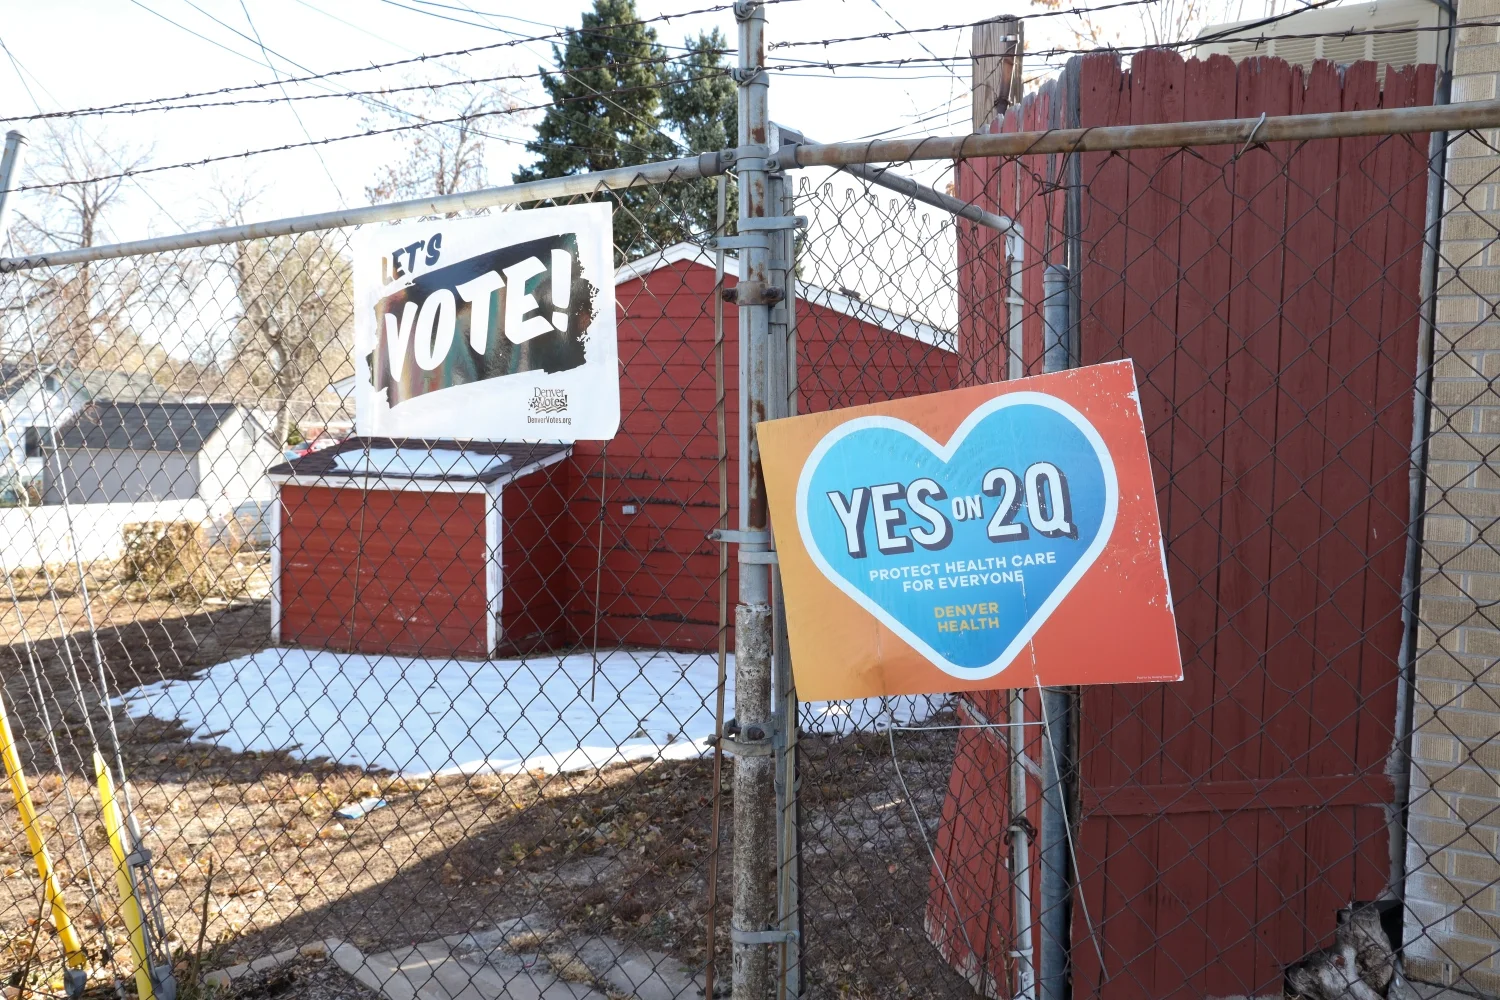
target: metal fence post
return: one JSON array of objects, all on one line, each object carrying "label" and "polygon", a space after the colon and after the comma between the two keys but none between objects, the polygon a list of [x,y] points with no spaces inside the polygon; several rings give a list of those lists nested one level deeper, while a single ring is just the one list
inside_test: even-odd
[{"label": "metal fence post", "polygon": [[27,141],[23,134],[15,130],[6,133],[3,156],[0,160],[0,239],[8,233],[10,201],[9,196],[15,176],[19,170]]},{"label": "metal fence post", "polygon": [[764,9],[759,0],[739,0],[734,8],[738,23],[739,147],[737,154],[739,207],[738,239],[740,273],[736,293],[742,363],[739,374],[741,418],[741,496],[738,599],[735,618],[735,731],[729,734],[736,742],[733,773],[732,944],[732,995],[735,1000],[765,1000],[771,988],[769,944],[785,941],[785,935],[771,930],[775,844],[774,757],[771,753],[771,666],[773,642],[768,513],[755,433],[757,423],[766,417],[770,369],[769,306],[776,298],[769,281],[770,233],[763,221],[768,214],[767,158],[769,154],[768,76],[764,70]]},{"label": "metal fence post", "polygon": [[[1073,697],[1066,689],[1046,688],[1040,692],[1044,724],[1041,769],[1042,794],[1039,857],[1041,867],[1039,1000],[1066,1000],[1069,994],[1069,938],[1071,887],[1068,844],[1070,816],[1068,808],[1071,765],[1071,722]],[[1069,270],[1065,267],[1048,264],[1043,275],[1044,373],[1062,371],[1072,367]]]}]

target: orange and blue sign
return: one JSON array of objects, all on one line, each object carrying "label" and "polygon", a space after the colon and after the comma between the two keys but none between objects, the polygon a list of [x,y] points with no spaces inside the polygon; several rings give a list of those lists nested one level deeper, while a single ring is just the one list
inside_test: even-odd
[{"label": "orange and blue sign", "polygon": [[1181,668],[1146,440],[1132,364],[1122,362],[769,422],[757,428],[786,600],[792,659],[799,697],[815,700],[1022,686],[1178,680]]}]

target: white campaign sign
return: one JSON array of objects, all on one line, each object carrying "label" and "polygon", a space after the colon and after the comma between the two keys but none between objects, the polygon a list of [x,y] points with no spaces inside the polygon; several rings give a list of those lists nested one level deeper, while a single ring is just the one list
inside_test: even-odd
[{"label": "white campaign sign", "polygon": [[355,239],[355,310],[356,430],[360,435],[405,438],[513,441],[609,440],[617,433],[620,417],[611,210],[608,204],[594,204],[498,213],[480,218],[408,222],[362,230]]}]

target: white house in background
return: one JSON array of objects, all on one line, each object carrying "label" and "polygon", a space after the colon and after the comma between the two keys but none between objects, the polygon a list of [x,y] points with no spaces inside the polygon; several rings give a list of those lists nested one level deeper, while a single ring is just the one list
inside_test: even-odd
[{"label": "white house in background", "polygon": [[106,370],[82,371],[55,365],[0,363],[0,493],[40,479],[46,450],[55,429],[70,420],[89,400],[159,400],[165,395],[146,372],[131,373]]},{"label": "white house in background", "polygon": [[51,430],[63,422],[86,400],[79,386],[60,376],[55,367],[2,363],[0,367],[0,483],[14,489],[34,480],[40,473],[44,446],[50,439]]},{"label": "white house in background", "polygon": [[1198,58],[1220,53],[1238,61],[1257,56],[1277,57],[1308,70],[1319,59],[1342,65],[1364,60],[1375,61],[1382,82],[1386,67],[1440,62],[1440,46],[1447,38],[1440,30],[1441,5],[1430,0],[1377,0],[1371,2],[1325,7],[1318,5],[1280,19],[1269,29],[1264,18],[1205,26],[1199,37],[1208,40],[1195,47]]},{"label": "white house in background", "polygon": [[274,493],[264,471],[282,458],[269,433],[273,416],[236,403],[95,401],[88,404],[55,434],[56,460],[46,462],[43,477],[44,504],[73,503],[132,503],[168,500],[202,500],[212,509],[232,508],[251,500],[269,500]]}]

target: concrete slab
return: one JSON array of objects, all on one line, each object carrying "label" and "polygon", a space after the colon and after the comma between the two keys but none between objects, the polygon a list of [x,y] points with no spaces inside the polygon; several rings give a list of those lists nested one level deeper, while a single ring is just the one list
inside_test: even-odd
[{"label": "concrete slab", "polygon": [[367,956],[345,942],[329,942],[329,956],[346,972],[390,1000],[697,1000],[700,994],[693,971],[666,954],[644,949],[605,936],[571,937],[555,934],[555,922],[536,912],[506,921],[494,928],[450,936],[440,939]]}]

